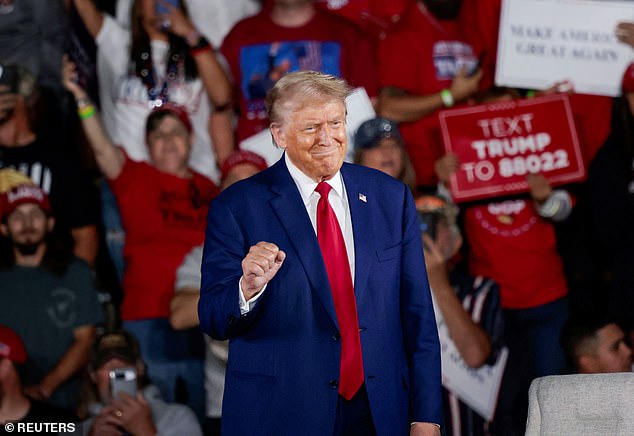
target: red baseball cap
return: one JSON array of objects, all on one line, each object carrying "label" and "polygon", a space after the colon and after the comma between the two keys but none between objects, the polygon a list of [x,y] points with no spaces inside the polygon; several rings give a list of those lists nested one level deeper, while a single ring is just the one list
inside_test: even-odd
[{"label": "red baseball cap", "polygon": [[160,106],[155,107],[151,112],[150,115],[161,113],[166,113],[171,115],[177,118],[181,121],[191,135],[193,128],[189,116],[186,110],[183,106],[173,103],[169,102],[165,102]]},{"label": "red baseball cap", "polygon": [[23,204],[29,203],[33,203],[37,205],[48,215],[51,213],[50,203],[47,194],[41,189],[38,186],[29,184],[23,184],[17,186],[6,192],[0,196],[0,218],[3,220],[7,218],[10,214],[14,212],[17,207]]},{"label": "red baseball cap", "polygon": [[624,93],[634,92],[634,62],[632,62],[625,71],[623,76],[622,83],[622,89]]},{"label": "red baseball cap", "polygon": [[222,179],[226,178],[226,177],[231,170],[238,165],[247,163],[252,165],[259,169],[259,170],[263,170],[267,168],[267,164],[265,159],[261,156],[255,153],[245,150],[238,150],[234,152],[224,161],[221,169]]},{"label": "red baseball cap", "polygon": [[19,336],[10,328],[0,325],[0,356],[8,359],[14,362],[22,364],[26,362],[27,356],[23,343]]}]

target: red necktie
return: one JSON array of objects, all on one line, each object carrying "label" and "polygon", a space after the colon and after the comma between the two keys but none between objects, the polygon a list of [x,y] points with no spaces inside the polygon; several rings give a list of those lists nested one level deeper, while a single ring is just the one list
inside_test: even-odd
[{"label": "red necktie", "polygon": [[321,195],[317,207],[317,234],[331,289],[342,342],[340,370],[339,395],[350,401],[362,384],[364,379],[361,347],[355,298],[349,263],[344,239],[336,216],[328,200],[328,194],[332,188],[327,182],[320,182],[315,190]]}]

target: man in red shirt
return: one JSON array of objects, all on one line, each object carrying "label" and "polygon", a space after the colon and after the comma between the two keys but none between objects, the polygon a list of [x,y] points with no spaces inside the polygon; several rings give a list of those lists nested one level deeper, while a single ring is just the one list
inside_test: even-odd
[{"label": "man in red shirt", "polygon": [[478,24],[485,21],[478,12],[480,6],[473,0],[420,0],[412,5],[393,31],[389,33],[380,46],[380,115],[400,123],[400,127],[416,172],[417,184],[421,186],[435,185],[434,163],[443,153],[437,114],[439,110],[467,100],[480,89],[491,84],[493,75],[488,63],[489,53],[494,51],[486,47],[486,34]]},{"label": "man in red shirt", "polygon": [[315,5],[349,19],[355,22],[369,34],[373,38],[377,40],[384,37],[385,33],[389,31],[402,17],[408,6],[417,0],[392,0],[388,1],[382,0],[316,0]]}]

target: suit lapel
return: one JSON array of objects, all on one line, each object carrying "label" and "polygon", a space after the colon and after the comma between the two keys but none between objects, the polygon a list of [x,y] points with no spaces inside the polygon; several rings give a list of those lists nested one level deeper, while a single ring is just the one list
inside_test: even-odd
[{"label": "suit lapel", "polygon": [[300,195],[282,157],[272,168],[272,177],[271,190],[274,194],[270,202],[299,258],[313,289],[333,322],[337,325],[336,314],[329,284],[320,248],[311,223]]},{"label": "suit lapel", "polygon": [[355,275],[354,286],[357,308],[359,308],[364,288],[365,290],[369,274],[369,269],[374,251],[372,244],[371,225],[371,215],[370,211],[372,198],[368,196],[363,187],[359,182],[360,178],[356,178],[351,174],[350,167],[345,163],[341,169],[346,189],[351,216],[354,239],[355,253]]}]

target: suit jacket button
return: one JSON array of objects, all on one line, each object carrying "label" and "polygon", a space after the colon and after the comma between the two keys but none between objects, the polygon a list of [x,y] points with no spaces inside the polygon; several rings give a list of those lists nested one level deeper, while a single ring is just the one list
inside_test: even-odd
[{"label": "suit jacket button", "polygon": [[334,341],[338,341],[340,338],[340,334],[337,330],[332,336],[332,340]]},{"label": "suit jacket button", "polygon": [[328,384],[333,389],[337,389],[338,387],[338,380],[330,380]]}]

